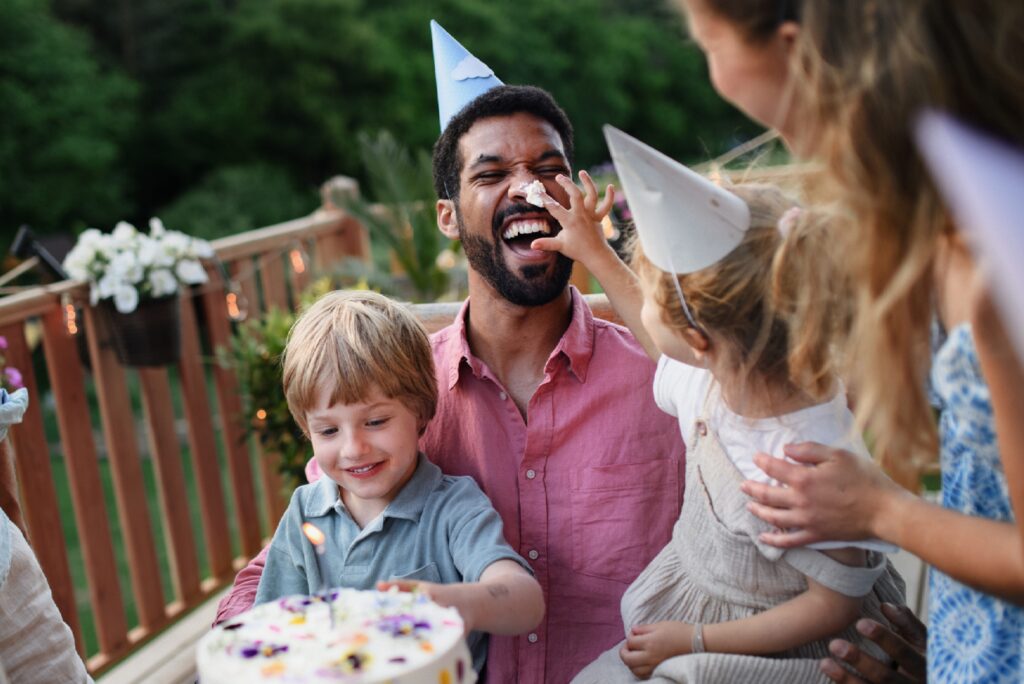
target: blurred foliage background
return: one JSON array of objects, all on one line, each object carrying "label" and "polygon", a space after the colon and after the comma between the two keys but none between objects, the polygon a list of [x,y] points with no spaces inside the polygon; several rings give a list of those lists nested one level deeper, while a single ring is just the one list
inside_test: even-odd
[{"label": "blurred foliage background", "polygon": [[686,37],[683,23],[667,0],[518,0],[514,2],[475,0],[1,0],[0,15],[0,248],[5,253],[17,225],[30,223],[37,233],[76,232],[89,225],[108,230],[120,218],[141,224],[159,214],[170,228],[211,238],[303,215],[318,206],[317,186],[339,172],[366,181],[358,137],[386,131],[416,154],[428,151],[439,133],[428,20],[435,18],[508,83],[531,83],[549,89],[572,117],[577,133],[577,168],[596,165],[609,158],[599,128],[610,122],[683,161],[703,161],[756,134],[756,129],[712,92],[702,57]]}]

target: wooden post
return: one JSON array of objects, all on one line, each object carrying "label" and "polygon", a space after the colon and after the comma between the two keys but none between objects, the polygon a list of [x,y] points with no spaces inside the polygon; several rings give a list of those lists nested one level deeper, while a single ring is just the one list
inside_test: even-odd
[{"label": "wooden post", "polygon": [[57,408],[57,416],[71,490],[73,506],[89,583],[90,597],[96,620],[98,639],[102,652],[113,657],[128,649],[126,617],[118,579],[118,574],[94,443],[89,409],[84,390],[84,375],[75,344],[65,327],[63,311],[60,307],[55,307],[43,317],[43,345]]},{"label": "wooden post", "polygon": [[232,573],[230,535],[220,476],[218,457],[204,370],[202,366],[198,332],[191,293],[186,293],[180,298],[181,342],[181,358],[179,365],[184,410],[187,420],[191,456],[199,499],[204,537],[212,576],[219,579],[228,579]]},{"label": "wooden post", "polygon": [[150,519],[150,514],[139,455],[135,438],[135,423],[124,371],[111,347],[101,344],[103,320],[91,306],[84,309],[85,325],[94,380],[114,487],[118,515],[122,525],[133,592],[137,606],[140,625],[150,633],[158,629],[166,622],[165,600],[160,579],[160,572]]}]

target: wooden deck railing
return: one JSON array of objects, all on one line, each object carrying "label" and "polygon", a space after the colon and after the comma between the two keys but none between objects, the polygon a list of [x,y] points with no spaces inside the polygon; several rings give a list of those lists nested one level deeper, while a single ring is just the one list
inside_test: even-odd
[{"label": "wooden deck railing", "polygon": [[[18,481],[18,499],[31,544],[50,583],[56,602],[91,673],[102,672],[232,579],[237,565],[256,553],[271,530],[260,529],[260,508],[273,526],[285,506],[272,455],[261,455],[254,473],[251,441],[246,440],[237,380],[231,369],[210,361],[212,350],[229,343],[232,322],[227,297],[235,283],[248,302],[250,316],[274,307],[292,309],[314,266],[328,267],[343,257],[369,258],[369,242],[361,223],[334,208],[319,211],[313,216],[219,240],[212,244],[225,270],[209,265],[210,282],[181,297],[181,360],[176,366],[129,370],[120,365],[106,337],[102,319],[88,306],[87,285],[68,281],[0,298],[0,333],[8,340],[7,363],[21,370],[32,401],[22,423],[12,428],[0,460],[13,457]],[[69,560],[61,530],[61,517],[39,386],[43,381],[51,387],[62,454],[68,479],[98,648],[86,654]],[[116,505],[116,517],[129,567],[130,587],[123,588],[118,574],[110,513],[106,509],[98,450],[106,453]],[[144,432],[156,480],[157,501],[148,501],[137,431]],[[166,541],[172,592],[164,595],[153,525],[155,517]],[[189,452],[202,532],[196,535],[190,517],[189,490],[182,452]],[[88,366],[82,361],[67,315],[78,306],[83,314]],[[129,627],[123,591],[131,592],[137,612],[137,626]],[[129,387],[130,374],[136,375],[141,407],[135,407]],[[33,346],[40,335],[44,363],[33,365]],[[171,388],[176,382],[181,388],[181,411],[176,410]],[[95,392],[99,425],[95,425],[89,394]],[[199,542],[207,560],[208,572],[201,575]],[[257,502],[257,478],[265,497]],[[186,425],[184,444],[177,426]]]}]

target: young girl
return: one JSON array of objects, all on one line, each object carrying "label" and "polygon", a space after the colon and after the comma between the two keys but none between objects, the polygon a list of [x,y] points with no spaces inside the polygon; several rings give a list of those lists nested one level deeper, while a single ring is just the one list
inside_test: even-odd
[{"label": "young girl", "polygon": [[753,454],[762,451],[780,455],[784,443],[813,439],[864,451],[846,407],[845,396],[830,372],[829,337],[844,324],[841,311],[820,310],[821,343],[795,352],[787,344],[789,329],[780,306],[793,286],[829,287],[828,281],[803,281],[804,265],[811,266],[809,250],[826,226],[799,211],[778,189],[768,186],[738,186],[731,194],[624,135],[611,130],[608,139],[636,221],[641,243],[634,258],[640,281],[603,241],[599,224],[609,208],[612,188],[598,207],[596,188],[586,172],[580,174],[586,192],[560,177],[572,201],[569,210],[552,200],[544,204],[563,229],[556,237],[536,240],[533,248],[558,250],[584,264],[598,278],[618,312],[658,364],[654,390],[659,407],[678,417],[687,448],[685,501],[671,541],[629,588],[621,603],[627,639],[577,676],[576,683],[630,681],[655,675],[674,681],[821,681],[817,660],[827,655],[827,639],[840,634],[872,650],[851,626],[860,615],[880,616],[880,600],[902,602],[902,585],[887,567],[884,555],[843,544],[833,550],[795,549],[784,553],[758,541],[767,527],[748,512],[740,482],[754,475]]}]

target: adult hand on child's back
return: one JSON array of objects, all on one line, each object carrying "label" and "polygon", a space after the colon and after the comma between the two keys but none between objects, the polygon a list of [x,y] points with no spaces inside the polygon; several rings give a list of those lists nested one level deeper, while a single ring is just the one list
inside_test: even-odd
[{"label": "adult hand on child's back", "polygon": [[629,636],[619,653],[624,664],[640,679],[648,679],[656,667],[666,659],[690,652],[690,644],[693,638],[693,626],[684,622],[665,621],[644,625],[637,625],[632,628]]},{"label": "adult hand on child's back", "polygon": [[[866,653],[855,645],[840,639],[833,640],[828,646],[834,658],[822,660],[821,671],[835,682],[858,684],[862,683],[881,684],[906,684],[927,681],[926,654],[927,633],[925,627],[907,607],[884,603],[881,609],[890,623],[888,627],[869,619],[861,619],[856,626],[857,630],[875,643],[891,657],[892,663],[886,664]],[[852,673],[838,664],[840,660],[855,670],[857,674]]]},{"label": "adult hand on child's back", "polygon": [[885,505],[896,497],[909,494],[886,476],[878,466],[871,461],[845,450],[831,448],[820,444],[808,442],[788,445],[784,448],[785,455],[799,463],[795,464],[764,454],[757,454],[754,461],[766,474],[780,482],[780,487],[748,480],[742,484],[742,490],[754,500],[748,504],[750,512],[778,529],[761,535],[762,541],[783,548],[797,547],[824,540],[858,540],[880,536],[875,523],[886,515]]}]

